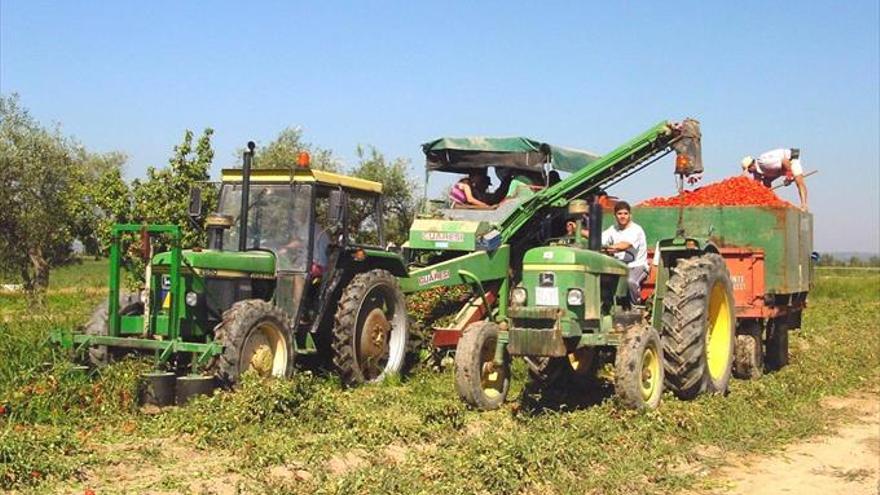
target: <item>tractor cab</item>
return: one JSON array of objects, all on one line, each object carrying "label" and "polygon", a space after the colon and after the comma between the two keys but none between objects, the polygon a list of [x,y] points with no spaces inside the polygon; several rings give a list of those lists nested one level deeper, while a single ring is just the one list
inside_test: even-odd
[{"label": "tractor cab", "polygon": [[[381,225],[381,184],[361,179],[304,167],[293,169],[257,169],[250,171],[248,185],[244,184],[242,169],[223,169],[217,213],[206,218],[210,248],[227,252],[264,252],[274,255],[275,302],[299,322],[312,323],[319,305],[319,295],[333,275],[358,247],[378,247],[384,243]],[[245,187],[249,189],[246,208],[242,206]]]}]

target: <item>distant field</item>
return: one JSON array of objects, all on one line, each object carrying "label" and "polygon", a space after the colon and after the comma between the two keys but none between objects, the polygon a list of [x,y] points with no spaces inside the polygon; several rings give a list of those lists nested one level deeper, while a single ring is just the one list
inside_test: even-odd
[{"label": "distant field", "polygon": [[705,397],[685,403],[666,395],[659,410],[639,414],[616,407],[607,389],[587,396],[586,392],[522,398],[523,367],[516,367],[514,399],[500,410],[482,414],[464,408],[453,390],[451,372],[420,369],[408,378],[345,392],[332,376],[312,376],[304,371],[290,381],[245,382],[237,393],[219,393],[184,407],[149,413],[140,411],[134,401],[135,377],[147,364],[130,360],[108,367],[90,378],[70,373],[67,360],[44,342],[51,327],[80,325],[102,297],[107,263],[91,261],[54,272],[45,308],[35,307],[22,295],[0,294],[0,397],[4,410],[0,419],[0,488],[26,493],[83,493],[87,487],[99,493],[226,493],[282,493],[447,493],[451,494],[494,493],[555,494],[572,493],[671,493],[705,486],[707,471],[740,452],[770,451],[791,440],[823,431],[843,414],[818,407],[821,398],[862,388],[880,379],[880,270],[820,269],[801,331],[792,335],[792,366],[752,382],[734,381],[728,397]]}]

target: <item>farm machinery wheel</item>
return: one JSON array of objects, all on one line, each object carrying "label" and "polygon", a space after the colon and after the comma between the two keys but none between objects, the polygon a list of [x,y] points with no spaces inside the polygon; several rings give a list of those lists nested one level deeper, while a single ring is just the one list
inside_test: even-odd
[{"label": "farm machinery wheel", "polygon": [[581,347],[564,357],[535,357],[527,358],[529,365],[529,377],[533,384],[543,387],[551,387],[562,381],[578,386],[585,387],[596,384],[599,361],[597,350],[593,347]]},{"label": "farm machinery wheel", "polygon": [[614,384],[617,397],[624,406],[631,409],[655,409],[659,404],[662,396],[664,379],[663,362],[663,350],[659,335],[654,328],[646,325],[632,325],[625,332],[623,342],[617,349],[614,370]]},{"label": "farm machinery wheel", "polygon": [[747,321],[741,320],[742,327],[736,336],[734,365],[733,370],[734,376],[740,379],[757,379],[763,374],[764,356],[762,338],[762,329],[759,321]]},{"label": "farm machinery wheel", "polygon": [[786,322],[781,318],[773,318],[768,323],[766,342],[766,363],[768,371],[777,371],[788,365],[789,359],[789,328]]},{"label": "farm machinery wheel", "polygon": [[666,285],[667,291],[663,299],[662,333],[666,385],[679,399],[689,400],[704,392],[726,394],[732,372],[735,340],[735,321],[733,290],[728,270],[721,255],[708,253],[698,257],[678,260]]},{"label": "farm machinery wheel", "polygon": [[223,385],[230,386],[236,384],[244,372],[252,371],[262,377],[275,377],[286,378],[292,375],[294,367],[295,351],[293,337],[284,312],[267,301],[253,299],[236,302],[231,308],[224,312],[222,321],[215,329],[214,340],[225,347],[223,353],[215,358],[209,368]]},{"label": "farm machinery wheel", "polygon": [[456,347],[454,376],[456,389],[460,398],[467,404],[479,410],[490,410],[497,409],[505,402],[510,383],[509,359],[505,359],[501,367],[494,363],[499,329],[498,325],[492,322],[481,321],[470,324],[464,331]]},{"label": "farm machinery wheel", "polygon": [[374,269],[354,276],[344,290],[338,304],[332,336],[333,363],[346,386],[353,386],[368,382],[380,381],[390,374],[403,372],[407,361],[408,341],[408,320],[404,295],[401,291],[397,280],[390,272],[380,269]]},{"label": "farm machinery wheel", "polygon": [[[107,336],[109,333],[109,305],[108,301],[103,301],[95,310],[83,329],[85,334],[93,336]],[[95,367],[101,367],[107,365],[113,358],[118,357],[119,353],[110,349],[106,346],[101,345],[99,346],[91,346],[88,350],[88,363]],[[119,311],[121,315],[136,315],[143,314],[144,306],[135,293],[120,293]]]}]

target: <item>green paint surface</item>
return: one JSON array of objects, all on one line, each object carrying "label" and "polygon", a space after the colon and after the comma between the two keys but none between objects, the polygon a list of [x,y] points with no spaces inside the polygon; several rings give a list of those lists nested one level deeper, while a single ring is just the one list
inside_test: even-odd
[{"label": "green paint surface", "polygon": [[[810,289],[810,260],[812,248],[813,215],[792,207],[728,206],[722,207],[708,206],[703,207],[685,207],[682,213],[682,222],[686,235],[707,238],[719,247],[755,248],[764,250],[765,286],[767,293],[782,294],[805,292]],[[675,237],[680,208],[670,207],[635,207],[633,211],[633,220],[645,229],[648,246],[654,246],[658,240]],[[611,225],[614,216],[606,213],[602,225]]]},{"label": "green paint surface", "polygon": [[[186,263],[197,269],[220,270],[230,270],[256,273],[275,274],[275,258],[271,253],[263,251],[250,251],[244,252],[209,250],[194,251],[190,250],[183,250],[182,257]],[[154,266],[170,265],[171,252],[164,252],[154,256],[152,262]]]}]

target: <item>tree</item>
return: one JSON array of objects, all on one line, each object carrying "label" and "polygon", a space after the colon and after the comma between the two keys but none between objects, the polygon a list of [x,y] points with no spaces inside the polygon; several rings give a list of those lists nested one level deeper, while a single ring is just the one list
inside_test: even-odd
[{"label": "tree", "polygon": [[84,245],[86,253],[94,255],[106,254],[109,248],[111,227],[116,223],[126,223],[131,221],[131,191],[122,176],[122,168],[127,159],[126,155],[120,152],[98,153],[91,153],[79,146],[75,159],[82,165],[86,180],[78,194],[81,198],[81,207],[78,213],[75,235]]},{"label": "tree", "polygon": [[[339,161],[333,155],[331,150],[321,148],[304,141],[302,135],[302,129],[298,127],[287,127],[281,131],[275,139],[265,146],[258,146],[255,152],[253,167],[258,168],[291,168],[296,166],[299,153],[304,151],[309,153],[311,157],[311,168],[335,172],[340,169]],[[240,156],[243,150],[239,150],[238,156]]]},{"label": "tree", "polygon": [[0,96],[0,232],[0,267],[4,273],[17,273],[28,291],[41,292],[48,287],[51,266],[67,260],[71,253],[71,244],[86,207],[81,204],[79,195],[87,180],[84,168],[74,157],[74,143],[62,136],[57,125],[52,131],[44,128],[30,116],[29,112],[21,106],[18,94],[7,97]]},{"label": "tree", "polygon": [[[386,236],[386,240],[401,245],[408,237],[408,230],[414,218],[418,202],[418,198],[414,192],[418,186],[407,174],[409,161],[399,157],[390,162],[386,160],[383,154],[373,147],[366,150],[358,145],[357,152],[359,163],[349,172],[354,176],[373,181],[383,184],[383,196],[385,215],[384,223]],[[354,225],[360,225],[369,215],[370,211],[351,211],[351,218]]]},{"label": "tree", "polygon": [[[135,223],[180,225],[182,229],[182,243],[184,247],[203,245],[206,239],[203,222],[199,225],[192,225],[188,215],[188,208],[191,188],[199,186],[202,190],[203,211],[212,211],[216,208],[217,192],[214,187],[206,187],[209,180],[209,171],[214,154],[211,144],[212,129],[206,128],[193,148],[194,133],[186,129],[181,143],[175,146],[167,168],[158,169],[154,167],[148,167],[146,180],[134,180],[132,186],[134,207],[132,218]],[[160,243],[163,249],[168,247],[166,243]]]}]

